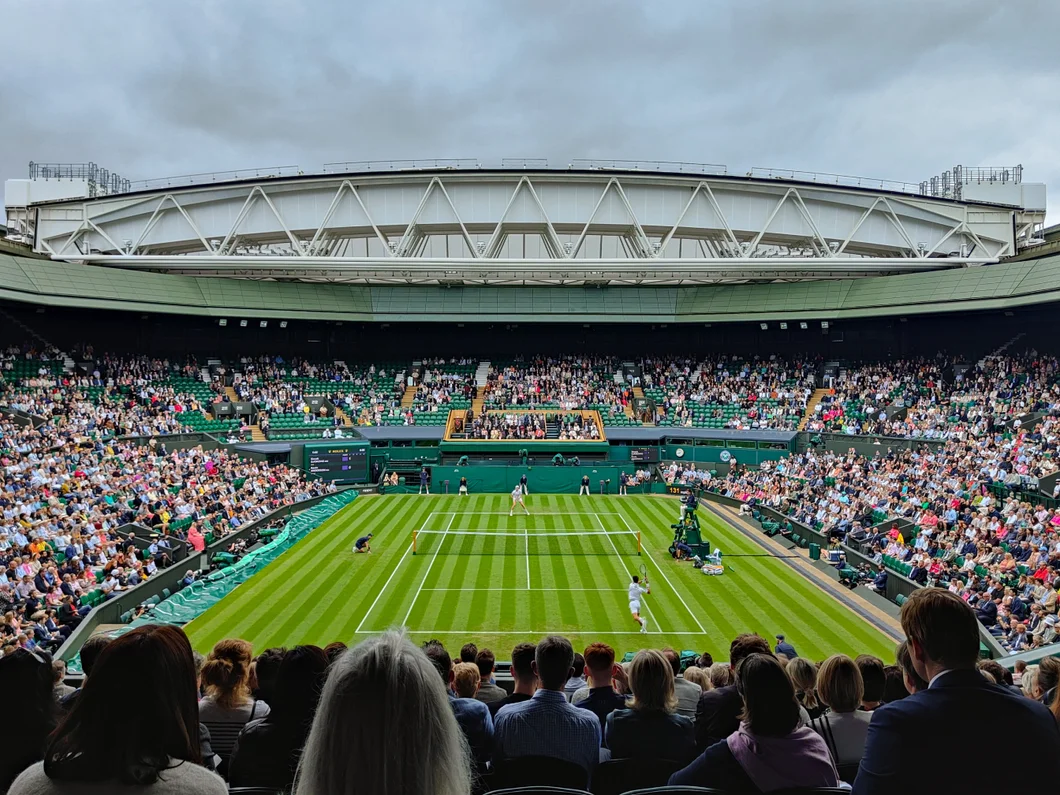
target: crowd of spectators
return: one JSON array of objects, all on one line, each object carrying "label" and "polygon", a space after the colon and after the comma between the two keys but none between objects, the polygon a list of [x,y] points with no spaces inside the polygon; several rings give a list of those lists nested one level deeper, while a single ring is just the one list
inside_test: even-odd
[{"label": "crowd of spectators", "polygon": [[557,408],[565,410],[608,409],[616,406],[623,407],[632,401],[632,386],[616,383],[615,377],[619,362],[613,357],[570,356],[550,357],[538,356],[507,363],[491,365],[484,394],[486,408]]},{"label": "crowd of spectators", "polygon": [[544,412],[508,413],[492,411],[473,418],[465,424],[467,438],[479,440],[542,440],[546,437],[547,425]]},{"label": "crowd of spectators", "polygon": [[1023,354],[990,356],[964,370],[953,357],[938,356],[930,359],[913,359],[864,364],[844,369],[832,385],[832,392],[814,407],[805,430],[932,439],[965,438],[987,436],[1010,426],[1018,415],[1039,411],[1060,400],[1060,362],[1054,357],[1030,351]]},{"label": "crowd of spectators", "polygon": [[[0,785],[15,795],[94,792],[135,784],[144,792],[225,794],[228,787],[256,787],[302,794],[371,792],[380,795],[461,795],[520,784],[566,784],[622,792],[640,785],[698,786],[743,793],[852,784],[855,795],[957,791],[1002,792],[1012,773],[1008,766],[947,764],[967,749],[969,725],[1018,726],[1021,750],[1035,760],[1060,755],[1060,660],[1052,657],[1013,673],[994,661],[979,661],[975,613],[965,602],[942,588],[917,591],[901,609],[902,641],[891,663],[869,655],[835,655],[816,662],[800,657],[792,644],[780,639],[774,649],[758,634],[740,634],[728,645],[725,663],[706,653],[688,660],[672,649],[643,649],[621,664],[611,646],[595,641],[577,655],[566,637],[552,636],[511,649],[511,687],[501,687],[494,652],[468,643],[455,655],[434,639],[417,648],[400,632],[386,632],[357,644],[265,649],[256,656],[245,640],[222,640],[205,659],[194,653],[182,629],[166,625],[144,625],[114,639],[96,636],[83,648],[84,682],[74,692],[62,691],[61,671],[44,652],[21,649],[0,658],[0,685],[17,720],[0,721]],[[128,693],[136,693],[136,709],[127,706]]]},{"label": "crowd of spectators", "polygon": [[715,421],[716,426],[731,429],[795,429],[805,412],[808,398],[816,385],[815,361],[798,359],[789,361],[776,356],[751,358],[734,355],[698,360],[687,357],[660,357],[641,361],[640,383],[646,395],[655,401],[660,424],[693,428],[697,422]]}]

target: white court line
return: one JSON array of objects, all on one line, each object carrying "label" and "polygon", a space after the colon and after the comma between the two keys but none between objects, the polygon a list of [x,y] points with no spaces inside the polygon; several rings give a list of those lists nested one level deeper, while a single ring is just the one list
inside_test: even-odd
[{"label": "white court line", "polygon": [[[402,626],[407,626],[407,622],[412,610],[422,591],[431,570],[436,560],[441,547],[440,543],[431,559],[419,587],[416,592],[413,600],[401,623]],[[445,536],[453,522],[452,517],[445,531],[442,535],[443,542]]]},{"label": "white court line", "polygon": [[[664,569],[660,567],[646,546],[642,544],[642,548],[662,576],[699,628],[701,633],[706,634],[706,631],[696,615],[687,604],[677,589],[673,585],[667,576]],[[623,522],[630,531],[634,532],[625,517],[620,514]]]},{"label": "white court line", "polygon": [[[510,592],[527,593],[528,589],[520,588],[490,587],[482,588],[468,588],[454,587],[452,588],[424,588],[423,591],[430,592],[438,591],[443,592]],[[595,593],[610,592],[617,592],[626,593],[627,589],[621,588],[567,587],[563,588],[554,587],[532,589],[539,592],[591,592]]]},{"label": "white court line", "polygon": [[[431,514],[446,515],[467,515],[471,516],[478,515],[504,515],[502,511],[498,512],[486,511],[435,511]],[[528,516],[530,517],[539,516],[576,516],[587,517],[589,514],[582,512],[550,512],[536,511]],[[596,512],[600,516],[622,516],[617,512]],[[520,516],[527,516],[525,514]]]},{"label": "white court line", "polygon": [[528,591],[531,587],[530,563],[529,546],[529,539],[528,528],[524,527],[525,559],[526,565],[527,587]]},{"label": "white court line", "polygon": [[[414,547],[414,543],[410,542],[409,546],[396,565],[382,588],[379,592],[360,622],[354,634],[361,633],[361,628],[387,589],[393,579],[396,575],[405,559],[412,551]],[[435,512],[430,512],[424,522],[425,526],[428,523]]]},{"label": "white court line", "polygon": [[[622,562],[623,567],[632,581],[632,574],[626,565],[624,559],[618,549],[609,533],[607,537],[614,550],[615,554]],[[660,627],[657,633],[661,635],[661,627],[645,602],[644,609],[646,614],[651,617],[652,622],[655,626]],[[593,513],[592,516],[596,517],[597,522],[600,526],[601,530],[607,530],[598,514]],[[656,634],[649,630],[646,634]]]}]

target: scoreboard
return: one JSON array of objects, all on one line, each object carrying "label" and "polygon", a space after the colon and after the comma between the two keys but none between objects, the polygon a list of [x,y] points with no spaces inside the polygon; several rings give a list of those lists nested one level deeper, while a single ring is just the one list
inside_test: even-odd
[{"label": "scoreboard", "polygon": [[630,460],[635,463],[654,463],[659,461],[659,452],[658,447],[633,447],[630,451]]},{"label": "scoreboard", "polygon": [[324,480],[350,482],[364,482],[368,480],[369,443],[365,442],[346,443],[306,444],[304,448],[304,470],[312,476]]}]

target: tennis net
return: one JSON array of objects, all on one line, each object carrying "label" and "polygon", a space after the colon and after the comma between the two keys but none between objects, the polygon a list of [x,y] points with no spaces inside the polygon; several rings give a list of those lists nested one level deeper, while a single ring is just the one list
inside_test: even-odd
[{"label": "tennis net", "polygon": [[640,533],[633,531],[591,531],[542,533],[520,533],[516,532],[420,530],[413,532],[413,554],[474,555],[639,555],[641,551]]}]

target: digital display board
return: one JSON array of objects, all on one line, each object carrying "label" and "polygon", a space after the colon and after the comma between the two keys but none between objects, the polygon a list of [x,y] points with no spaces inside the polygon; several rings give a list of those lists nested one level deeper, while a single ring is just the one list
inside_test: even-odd
[{"label": "digital display board", "polygon": [[640,463],[654,463],[659,461],[659,451],[657,447],[647,447],[641,448],[635,447],[630,449],[630,461]]},{"label": "digital display board", "polygon": [[368,445],[362,442],[358,444],[340,444],[306,445],[304,453],[305,459],[305,469],[310,475],[324,480],[358,482],[368,481]]}]

